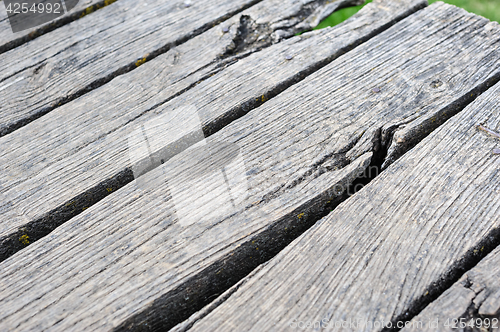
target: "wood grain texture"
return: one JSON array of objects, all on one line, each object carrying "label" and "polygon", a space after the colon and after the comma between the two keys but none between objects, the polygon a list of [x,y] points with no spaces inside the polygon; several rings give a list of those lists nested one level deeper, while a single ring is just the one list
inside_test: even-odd
[{"label": "wood grain texture", "polygon": [[[412,68],[399,67],[397,73],[408,75],[417,73],[414,68],[424,71],[430,54],[413,52],[422,43],[435,54],[447,54],[452,45],[467,39],[469,46],[486,47],[488,38],[477,38],[487,22],[454,7],[439,3],[412,15],[395,26],[326,66],[203,141],[199,142],[148,173],[99,202],[37,242],[14,255],[0,264],[1,293],[4,299],[0,304],[0,324],[10,329],[86,330],[164,330],[183,320],[234,284],[258,265],[268,260],[327,211],[345,197],[345,189],[369,164],[377,147],[376,134],[383,124],[411,114],[414,110],[398,99],[385,98],[368,109],[358,105],[373,97],[372,87],[361,84],[360,75],[372,82],[389,80],[391,71],[385,65],[397,60],[405,62],[406,51],[412,54]],[[342,263],[365,256],[354,255],[348,246],[363,246],[360,238],[376,231],[387,234],[406,232],[409,246],[420,234],[412,219],[404,230],[382,222],[372,229],[373,217],[356,224],[355,219],[364,217],[363,210],[381,206],[381,181],[365,203],[346,210],[347,203],[334,212],[341,220],[323,227],[301,254],[308,253],[301,265],[288,266],[292,271],[284,277],[283,298],[305,288],[311,292],[330,289],[300,283],[291,285],[292,276],[322,276],[319,270],[301,268],[324,261],[336,253],[343,254],[338,264],[354,269],[351,274],[342,274],[338,283],[348,282],[360,272],[359,265]],[[277,299],[266,291],[264,297],[248,299],[248,304],[257,302],[255,312],[264,311],[263,316],[277,310],[287,310],[286,305],[265,306],[265,299]],[[431,96],[417,100],[418,104],[439,109],[447,104]],[[406,196],[416,193],[410,189],[402,192],[386,191],[404,203],[417,201]],[[492,68],[476,49],[477,59],[470,57],[468,65]],[[450,34],[454,22],[463,27],[463,19],[478,28]],[[233,313],[227,324],[252,317],[253,311]],[[377,253],[394,249],[389,241],[367,249]],[[392,270],[388,278],[370,278],[369,283],[388,283],[399,275]],[[249,294],[238,290],[221,306],[206,317],[202,322],[229,305],[237,293]],[[435,61],[451,66],[458,57],[434,56]],[[486,157],[487,172],[494,172],[494,160]],[[382,181],[398,168],[394,166],[381,175]],[[415,252],[399,250],[405,261]],[[453,95],[469,90],[471,86],[461,86]],[[345,305],[367,303],[359,296],[359,302],[345,301]],[[393,51],[390,57],[384,59],[385,46]],[[347,241],[343,247],[330,250],[339,241]],[[370,119],[378,125],[370,128],[363,119]],[[277,279],[259,287],[271,287],[281,280]],[[457,79],[465,85],[468,78],[458,75]],[[332,232],[341,233],[336,239],[327,236]],[[490,153],[493,143],[482,147]],[[382,259],[396,259],[384,252]],[[408,94],[409,102],[415,105],[414,96]],[[371,70],[377,62],[380,66],[379,71]],[[365,196],[353,195],[351,202]],[[391,39],[402,48],[388,44]],[[256,284],[250,281],[239,289]],[[423,202],[415,207],[421,213]],[[396,303],[387,297],[383,303]],[[432,174],[419,169],[417,174]],[[336,297],[324,296],[325,302]],[[319,256],[313,250],[324,250]],[[397,263],[397,270],[406,264]],[[404,91],[394,91],[396,97]],[[437,176],[436,181],[448,180]],[[372,52],[381,52],[378,58]]]},{"label": "wood grain texture", "polygon": [[10,50],[39,36],[71,22],[109,4],[115,1],[95,0],[80,0],[74,8],[68,13],[52,21],[33,28],[18,32],[13,33],[11,28],[9,22],[5,6],[3,5],[0,6],[0,53]]},{"label": "wood grain texture", "polygon": [[195,36],[258,1],[254,0],[211,0],[207,2],[195,2],[188,7],[183,0],[165,2],[155,0],[148,2],[146,7],[142,2],[126,0],[111,4],[93,14],[71,23],[12,50],[0,55],[0,66],[4,69],[0,77],[1,86],[0,97],[3,101],[0,123],[1,133],[5,134],[48,112],[59,105],[111,80],[115,76],[131,70],[160,53]]},{"label": "wood grain texture", "polygon": [[466,272],[453,286],[448,289],[436,300],[427,307],[417,316],[412,319],[408,326],[402,330],[403,332],[417,331],[419,326],[430,326],[436,331],[466,331],[463,326],[467,326],[467,331],[495,331],[500,328],[500,308],[499,304],[500,292],[500,247],[497,247],[494,251],[489,254],[476,266],[472,269]]},{"label": "wood grain texture", "polygon": [[[419,311],[427,303],[500,243],[500,186],[499,175],[500,157],[491,152],[500,145],[500,140],[478,129],[479,124],[498,132],[500,128],[499,83],[422,141],[355,195],[350,198],[297,239],[248,280],[221,305],[195,324],[190,331],[230,331],[234,330],[257,331],[267,330],[286,331],[308,328],[349,331],[378,331],[391,323],[402,322]],[[498,315],[498,255],[487,258],[427,309],[414,320],[430,318],[428,313],[444,316],[462,315],[473,303],[484,315]],[[428,325],[414,329],[421,331],[436,331]]]},{"label": "wood grain texture", "polygon": [[[60,105],[110,81],[114,77],[129,71],[171,48],[184,42],[261,0],[240,0],[236,1],[224,0],[194,1],[190,6],[183,0],[167,1],[151,0],[145,5],[137,1],[123,0],[112,4],[90,15],[0,55],[0,67],[5,68],[0,75],[0,98],[4,101],[0,118],[0,135],[4,135],[47,113]],[[257,16],[256,24],[262,24],[260,28],[274,33],[272,37],[273,41],[279,41],[281,37],[298,32],[296,26],[328,0],[296,0],[290,5],[285,4],[263,9]],[[360,0],[336,0],[337,6],[345,6]],[[24,54],[33,54],[28,59]]]},{"label": "wood grain texture", "polygon": [[[165,149],[173,140],[174,125],[183,115],[188,105],[195,108],[205,135],[212,134],[221,128],[326,64],[387,26],[423,6],[423,1],[386,1],[370,5],[356,16],[341,26],[299,36],[261,51],[241,60],[182,94],[179,94],[218,68],[217,55],[232,48],[237,31],[250,20],[264,24],[266,16],[260,16],[278,5],[283,6],[283,1],[268,0],[245,11],[236,17],[172,50],[132,72],[117,78],[105,86],[59,108],[19,130],[0,139],[1,144],[7,147],[1,154],[0,194],[4,194],[0,232],[2,240],[0,250],[2,259],[25,246],[19,239],[24,235],[29,236],[31,242],[45,235],[63,222],[134,179],[132,170],[136,162],[129,157],[128,136],[143,125],[154,126],[156,122],[166,124],[155,137],[159,146],[152,151],[160,156],[150,168],[160,165],[160,159],[168,160]],[[245,51],[245,46],[250,49],[256,44],[250,40],[236,43]],[[288,7],[284,6],[283,18],[290,14]],[[27,143],[26,137],[34,133],[34,139]],[[290,1],[291,7],[300,8],[294,5],[297,1]],[[228,28],[231,33],[223,33],[223,28]],[[273,10],[275,20],[279,11]]]},{"label": "wood grain texture", "polygon": [[[253,126],[241,133],[237,145],[229,137],[245,128],[240,126],[223,136],[216,134],[207,139],[213,148],[207,158],[201,153],[204,146],[201,142],[173,158],[166,164],[144,175],[141,187],[134,182],[117,191],[29,247],[3,262],[0,274],[2,296],[0,325],[8,330],[108,330],[112,328],[127,330],[139,328],[162,330],[171,327],[196,310],[220,289],[225,289],[286,244],[307,225],[308,218],[322,212],[327,203],[337,202],[342,193],[333,191],[335,187],[344,188],[370,163],[371,152],[343,168],[329,172],[317,178],[310,176],[277,192],[294,170],[298,174],[314,171],[311,161],[300,153],[294,155],[294,150],[313,149],[318,142],[303,139],[288,147],[282,147],[280,155],[291,155],[292,166],[288,160],[276,160],[275,137],[284,136],[293,116],[289,115],[277,123],[267,124],[266,130],[256,130]],[[227,179],[237,180],[242,177],[246,196],[234,206],[225,204],[224,182],[217,181],[220,177],[198,182],[188,176],[197,173],[201,179],[207,169],[216,168],[210,160],[210,155],[220,156],[222,160],[234,157],[225,155],[227,143],[237,147],[238,156],[244,165],[232,164],[224,172]],[[26,272],[38,280],[36,288],[28,287],[22,279]],[[12,292],[14,285],[25,285],[26,291]],[[339,165],[340,155],[329,161]],[[32,273],[44,272],[38,278]],[[256,148],[264,149],[256,156]]]}]

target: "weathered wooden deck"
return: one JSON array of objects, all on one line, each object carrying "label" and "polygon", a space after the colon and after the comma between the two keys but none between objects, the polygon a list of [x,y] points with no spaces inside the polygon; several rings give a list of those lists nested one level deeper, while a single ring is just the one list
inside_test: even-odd
[{"label": "weathered wooden deck", "polygon": [[81,1],[73,11],[53,22],[13,34],[4,11],[0,13],[0,229],[0,331],[289,331],[300,330],[391,331],[499,331],[500,317],[500,25],[441,2],[428,6],[425,0],[375,0],[346,22],[331,28],[306,32],[335,10],[363,2],[358,0],[244,0],[170,1]]}]

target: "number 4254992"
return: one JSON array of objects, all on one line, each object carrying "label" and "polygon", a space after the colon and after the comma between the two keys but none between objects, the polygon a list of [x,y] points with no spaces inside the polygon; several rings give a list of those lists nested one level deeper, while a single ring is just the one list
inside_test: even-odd
[{"label": "number 4254992", "polygon": [[7,13],[10,14],[33,13],[53,13],[57,14],[61,13],[61,3],[55,3],[54,4],[48,3],[40,3],[31,5],[30,7],[28,3],[10,3],[6,8]]}]

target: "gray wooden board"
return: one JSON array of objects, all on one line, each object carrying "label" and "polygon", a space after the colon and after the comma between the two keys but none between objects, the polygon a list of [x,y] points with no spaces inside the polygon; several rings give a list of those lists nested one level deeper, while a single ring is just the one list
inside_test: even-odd
[{"label": "gray wooden board", "polygon": [[[5,135],[62,104],[79,96],[98,86],[103,85],[114,77],[129,71],[170,48],[183,42],[261,0],[226,0],[192,1],[192,5],[186,5],[185,0],[168,1],[152,0],[145,5],[137,1],[125,0],[109,5],[93,14],[73,22],[12,50],[0,55],[0,67],[4,69],[0,75],[0,99],[4,101],[1,106],[0,121],[0,135]],[[263,18],[262,29],[275,30],[274,39],[279,41],[279,36],[297,32],[296,25],[316,11],[325,0],[294,1],[292,6],[278,5],[259,14]],[[337,0],[337,5],[357,4],[361,0]],[[279,17],[271,18],[271,14],[281,12]]]},{"label": "gray wooden board", "polygon": [[[128,136],[144,124],[161,122],[166,124],[156,138],[158,146],[153,152],[162,152],[171,139],[173,123],[178,123],[188,104],[195,108],[206,133],[212,133],[338,56],[400,18],[408,15],[423,5],[423,1],[406,0],[369,5],[349,21],[339,26],[295,37],[249,56],[170,101],[164,103],[217,68],[217,54],[230,47],[243,16],[252,18],[258,22],[265,22],[264,8],[273,8],[277,3],[286,9],[282,0],[268,0],[245,11],[233,19],[214,28],[133,71],[86,95],[57,109],[24,127],[0,139],[0,144],[6,148],[0,152],[0,194],[4,195],[0,232],[1,236],[0,256],[4,258],[24,246],[18,239],[27,234],[30,242],[46,234],[60,224],[116,189],[133,180],[130,170],[136,163],[129,157]],[[230,27],[231,35],[221,32],[224,27]],[[273,11],[272,18],[278,18],[278,11]],[[292,60],[286,60],[286,56],[293,56]],[[159,73],[158,68],[167,68]],[[34,138],[27,142],[30,135]]]},{"label": "gray wooden board", "polygon": [[[148,173],[102,200],[48,235],[0,264],[0,290],[3,299],[0,305],[0,324],[7,329],[26,330],[40,329],[61,330],[131,330],[135,329],[164,330],[183,319],[273,255],[329,208],[344,198],[345,188],[370,164],[377,142],[377,134],[384,125],[409,116],[415,107],[425,105],[429,115],[451,103],[480,82],[470,80],[471,72],[465,70],[450,78],[447,93],[429,93],[414,101],[419,89],[408,89],[406,85],[394,85],[390,95],[382,90],[374,95],[373,88],[388,80],[395,82],[402,75],[413,77],[416,84],[425,86],[435,78],[423,75],[433,63],[447,68],[460,65],[460,55],[449,56],[454,48],[465,41],[475,56],[467,59],[468,65],[478,71],[496,69],[482,56],[491,46],[488,42],[500,33],[499,28],[483,19],[448,5],[438,3],[412,15],[354,50],[344,55],[203,141],[199,142]],[[356,214],[345,208],[365,196],[357,194],[333,213],[341,220],[323,227],[311,243],[346,241],[344,249],[328,250],[316,256],[313,250],[326,249],[327,245],[302,248],[302,253],[310,253],[301,264],[319,264],[335,252],[344,253],[337,264],[354,269],[351,274],[341,274],[335,284],[348,282],[361,271],[359,264],[342,264],[358,258],[348,248],[375,231],[396,236],[393,232],[407,231],[402,248],[392,247],[390,242],[367,248],[377,254],[383,250],[398,251],[402,255],[395,258],[384,252],[382,259],[403,258],[385,278],[370,278],[367,282],[389,284],[410,257],[419,258],[415,252],[405,251],[416,239],[425,239],[412,220],[404,230],[382,222],[372,229],[373,217],[358,224],[350,220],[364,216],[357,211],[381,206],[383,194],[399,198],[404,204],[417,201],[407,197],[415,191],[383,191],[387,178],[405,164],[399,163],[381,175],[364,205],[356,204]],[[261,306],[265,299],[283,299],[304,287],[286,283],[279,298],[265,291],[265,296],[248,300],[263,315],[281,309],[286,311],[286,306]],[[493,158],[488,158],[494,143],[481,136],[485,157],[480,160],[490,166],[484,175],[496,171]],[[318,270],[306,270],[295,264],[285,280],[299,272],[303,277],[320,274]],[[225,318],[230,325],[234,319],[249,320],[253,312],[247,311]],[[383,304],[397,304],[390,294],[399,288],[391,287],[384,299]],[[324,237],[334,231],[346,235],[337,239]],[[237,290],[228,301],[207,317],[230,305]],[[366,304],[362,294],[354,301],[342,303]],[[360,107],[367,99],[373,103],[371,107]],[[314,292],[322,289],[311,284],[307,289]],[[434,181],[447,181],[446,177],[435,176]],[[418,168],[419,174],[433,174]],[[427,200],[415,207],[419,210]],[[486,213],[495,214],[494,207]],[[419,159],[431,153],[427,150]],[[447,196],[456,192],[448,189]],[[331,217],[316,226],[324,225]]]},{"label": "gray wooden board", "polygon": [[71,23],[12,50],[0,55],[0,64],[3,69],[0,79],[1,84],[0,99],[5,100],[2,104],[2,116],[0,122],[3,134],[18,127],[37,115],[42,114],[55,107],[66,99],[79,94],[141,64],[142,60],[190,38],[204,29],[258,1],[246,0],[233,1],[223,0],[212,0],[208,2],[193,2],[191,6],[186,6],[184,0],[179,0],[166,2],[154,0],[147,3],[126,0],[117,2],[100,10],[93,14]]},{"label": "gray wooden board", "polygon": [[[187,282],[190,278],[211,267],[215,261],[223,259],[227,262],[211,274],[223,278],[217,282],[225,284],[237,273],[226,274],[226,268],[230,269],[234,264],[226,255],[238,248],[242,248],[250,237],[265,228],[265,221],[285,217],[296,207],[308,203],[298,192],[313,194],[318,189],[324,191],[323,185],[313,181],[292,190],[287,198],[283,195],[272,203],[254,207],[240,213],[221,224],[213,220],[183,228],[178,224],[174,215],[177,211],[168,197],[170,193],[166,186],[153,186],[146,193],[138,192],[133,184],[128,186],[98,203],[98,210],[91,208],[54,232],[25,250],[22,258],[14,256],[2,263],[1,282],[2,297],[0,326],[18,331],[40,330],[63,331],[108,330],[126,322],[125,327],[138,324],[128,321],[156,299],[172,308],[161,313],[148,311],[152,316],[140,319],[154,329],[170,327],[185,310],[196,308],[197,302],[210,295],[207,290],[218,285],[210,280],[197,279],[193,285]],[[328,176],[332,183],[352,181],[352,174],[360,166],[358,162]],[[245,264],[261,261],[259,250],[265,250],[265,243],[259,243],[247,249],[248,256],[237,268],[245,269]],[[30,287],[23,278],[28,269],[32,273],[31,280],[38,280]],[[145,176],[157,183],[155,176],[158,169]],[[149,210],[155,212],[146,218],[139,216]],[[210,214],[206,209],[197,209],[192,212]],[[194,293],[175,292],[186,287]],[[17,296],[13,291],[23,284],[25,290],[17,289]],[[168,300],[160,299],[167,293]],[[201,182],[195,189],[200,190]],[[368,156],[363,161],[370,161]]]},{"label": "gray wooden board", "polygon": [[52,21],[33,28],[14,33],[12,31],[7,15],[6,9],[4,5],[0,5],[0,53],[5,52],[54,29],[77,19],[107,5],[113,1],[97,0],[80,0],[72,10],[66,14]]},{"label": "gray wooden board", "polygon": [[[398,321],[402,323],[425,304],[482,257],[500,243],[500,179],[500,156],[492,152],[500,146],[500,139],[478,129],[478,124],[500,133],[500,84],[496,84],[461,112],[435,131],[383,172],[363,189],[340,205],[281,252],[228,298],[224,303],[196,323],[190,331],[231,331],[235,329],[247,331],[285,331],[311,329],[366,331],[379,331]],[[461,315],[470,303],[481,304],[479,311],[485,314],[498,314],[498,257],[486,260],[467,273],[465,278],[419,316],[415,320],[424,319],[437,312],[441,316]],[[433,326],[425,325],[414,330],[434,332]],[[464,281],[470,283],[470,290],[463,286]]]},{"label": "gray wooden board", "polygon": [[441,296],[422,311],[418,316],[414,317],[402,331],[414,331],[421,330],[425,327],[429,327],[436,331],[466,331],[465,325],[468,331],[498,331],[500,327],[500,247],[497,247],[494,251],[489,254],[476,266],[465,274],[451,287],[444,292]]}]

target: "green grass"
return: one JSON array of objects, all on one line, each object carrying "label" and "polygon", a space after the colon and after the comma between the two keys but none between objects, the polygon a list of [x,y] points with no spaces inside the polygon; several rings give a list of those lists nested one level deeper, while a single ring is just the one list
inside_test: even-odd
[{"label": "green grass", "polygon": [[[500,0],[442,0],[442,1],[462,8],[468,11],[482,16],[494,21],[500,22]],[[350,17],[359,11],[364,5],[360,6],[345,8],[335,12],[320,23],[315,29],[321,29],[330,26],[337,25]],[[429,4],[436,2],[437,0],[429,0]],[[372,2],[369,0],[366,3]]]},{"label": "green grass", "polygon": [[321,29],[330,26],[334,26],[344,21],[349,18],[355,14],[365,5],[370,2],[372,2],[372,0],[367,0],[365,4],[363,5],[352,7],[344,8],[337,11],[332,14],[326,18],[326,19],[319,23],[319,25],[314,29]]}]

